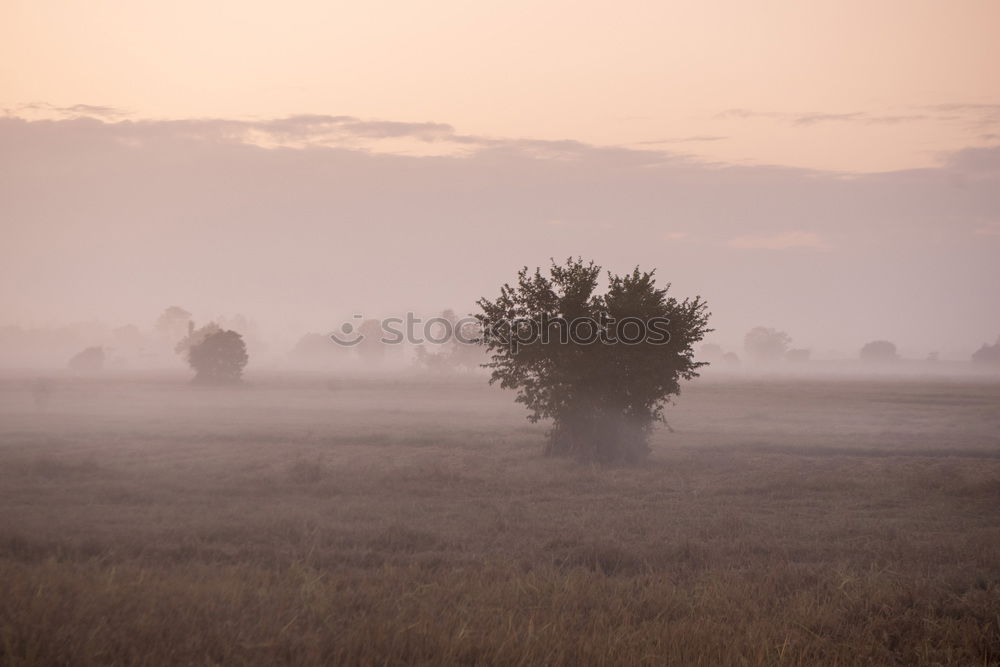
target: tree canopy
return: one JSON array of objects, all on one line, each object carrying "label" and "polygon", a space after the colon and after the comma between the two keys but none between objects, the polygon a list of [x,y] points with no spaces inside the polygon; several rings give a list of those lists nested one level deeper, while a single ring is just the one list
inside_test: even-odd
[{"label": "tree canopy", "polygon": [[529,420],[552,419],[546,453],[576,456],[585,460],[636,462],[648,454],[648,435],[655,421],[663,421],[665,405],[680,392],[680,381],[693,379],[704,362],[695,361],[693,347],[709,331],[707,306],[700,297],[678,300],[667,295],[670,286],[656,287],[654,272],[637,269],[621,276],[608,273],[608,290],[602,294],[596,292],[602,268],[593,263],[570,258],[563,264],[553,263],[545,276],[539,268],[530,273],[527,266],[520,271],[515,285],[505,284],[496,300],[482,299],[478,302],[482,312],[477,315],[483,330],[482,341],[490,353],[491,382],[518,391],[516,400],[529,408]]}]

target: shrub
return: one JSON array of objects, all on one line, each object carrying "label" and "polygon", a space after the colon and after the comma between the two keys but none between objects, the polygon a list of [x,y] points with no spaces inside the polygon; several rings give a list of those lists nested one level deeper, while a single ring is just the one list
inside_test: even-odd
[{"label": "shrub", "polygon": [[894,361],[899,358],[895,344],[884,340],[877,340],[865,344],[861,349],[859,354],[861,361],[874,362],[883,362]]}]

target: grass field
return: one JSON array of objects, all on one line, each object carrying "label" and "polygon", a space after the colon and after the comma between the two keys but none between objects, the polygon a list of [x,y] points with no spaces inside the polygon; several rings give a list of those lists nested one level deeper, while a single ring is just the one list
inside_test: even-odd
[{"label": "grass field", "polygon": [[0,656],[3,664],[423,664],[1000,665],[1000,383],[981,380],[911,379],[702,380],[687,386],[654,439],[652,460],[643,468],[601,468],[541,457],[545,427],[529,425],[511,396],[474,379],[429,383],[413,379],[340,381],[287,377],[259,378],[236,390],[201,389],[176,378],[132,378],[57,381],[46,401],[37,401],[25,379],[0,379]]}]

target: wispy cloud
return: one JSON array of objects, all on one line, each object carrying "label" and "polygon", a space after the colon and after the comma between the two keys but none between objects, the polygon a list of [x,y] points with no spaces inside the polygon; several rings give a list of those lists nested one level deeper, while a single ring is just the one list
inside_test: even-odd
[{"label": "wispy cloud", "polygon": [[77,104],[68,106],[58,106],[43,102],[30,102],[3,108],[3,113],[7,116],[52,117],[59,119],[85,117],[98,118],[104,120],[111,120],[118,119],[128,116],[129,112],[121,108],[104,105]]},{"label": "wispy cloud", "polygon": [[826,123],[853,123],[865,125],[893,125],[917,122],[944,122],[961,123],[973,128],[983,129],[1000,125],[1000,104],[945,103],[941,104],[914,106],[907,108],[907,113],[880,113],[869,111],[830,112],[826,111],[793,112],[732,108],[717,113],[715,117],[719,119],[769,119],[799,127],[806,127]]},{"label": "wispy cloud", "polygon": [[841,113],[821,112],[791,112],[757,111],[741,108],[734,108],[715,114],[718,119],[734,119],[769,118],[801,127],[831,122],[852,122],[873,125],[889,125],[926,120],[933,117],[926,114],[887,115],[864,112],[845,112]]},{"label": "wispy cloud", "polygon": [[1000,123],[1000,104],[958,103],[947,103],[943,104],[928,105],[922,108],[940,114],[947,114],[947,118],[968,120],[979,126],[986,126]]},{"label": "wispy cloud", "polygon": [[370,138],[394,138],[407,137],[429,142],[448,140],[455,140],[457,135],[453,127],[449,124],[429,122],[409,122],[370,120],[364,120],[351,116],[307,115],[298,115],[266,121],[246,123],[246,128],[268,133],[272,135],[305,139],[321,139],[333,135],[342,134]]},{"label": "wispy cloud", "polygon": [[648,145],[669,144],[684,143],[711,142],[724,140],[729,137],[714,135],[694,135],[692,136],[660,139],[635,142],[633,145]]}]

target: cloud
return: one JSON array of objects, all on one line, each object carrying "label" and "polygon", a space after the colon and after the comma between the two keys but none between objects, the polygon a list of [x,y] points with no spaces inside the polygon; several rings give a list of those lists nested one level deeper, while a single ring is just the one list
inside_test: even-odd
[{"label": "cloud", "polygon": [[[1000,189],[992,151],[977,150],[950,153],[934,168],[849,176],[820,170],[708,163],[661,150],[465,135],[445,123],[414,123],[331,115],[297,116],[275,119],[102,120],[82,117],[53,120],[0,119],[0,185],[5,242],[0,245],[0,297],[8,318],[83,319],[97,315],[141,323],[180,298],[190,311],[245,311],[280,323],[295,319],[325,327],[337,313],[460,306],[494,291],[518,267],[570,254],[594,257],[615,271],[658,266],[680,295],[702,293],[710,300],[719,331],[739,331],[761,319],[786,322],[804,336],[840,336],[839,325],[882,331],[903,341],[971,340],[977,347],[983,331],[1000,331],[1000,314],[992,307],[1000,279],[993,236],[975,232],[1000,218]],[[400,140],[440,147],[449,153],[425,157],[379,148]],[[925,327],[927,303],[948,303],[952,316],[934,323],[940,337]],[[846,325],[831,304],[852,315]]]},{"label": "cloud", "polygon": [[734,108],[717,113],[716,118],[727,119],[733,119],[770,118],[796,126],[803,127],[832,122],[853,122],[870,125],[890,125],[931,119],[932,117],[925,114],[894,115],[876,114],[865,112],[845,112],[841,113],[821,112],[791,112],[757,111],[741,108]]},{"label": "cloud", "polygon": [[967,148],[942,156],[947,165],[956,170],[969,173],[988,174],[1000,172],[1000,145],[996,146]]},{"label": "cloud", "polygon": [[43,102],[31,102],[17,105],[3,109],[4,116],[42,118],[46,117],[59,119],[87,117],[109,120],[122,118],[129,115],[128,111],[117,107],[102,105],[76,104],[69,106],[58,106]]},{"label": "cloud", "polygon": [[344,115],[303,114],[274,119],[254,120],[204,118],[169,120],[128,119],[129,113],[116,107],[81,104],[62,106],[36,102],[2,109],[6,118],[36,121],[99,121],[112,124],[107,129],[116,135],[118,140],[137,147],[144,141],[177,138],[199,141],[215,141],[245,143],[271,147],[285,146],[298,148],[319,146],[356,148],[363,144],[408,140],[421,143],[481,146],[491,145],[493,141],[484,137],[459,135],[450,124],[431,122],[408,122],[365,119]]},{"label": "cloud", "polygon": [[[894,125],[919,122],[952,123],[980,132],[992,129],[1000,125],[1000,104],[958,103],[944,103],[940,104],[907,107],[907,113],[879,113],[868,111],[830,112],[817,111],[803,112],[787,112],[733,108],[718,113],[715,117],[721,119],[768,119],[798,127],[808,127],[829,123],[853,123],[861,125]],[[986,137],[995,136],[993,132],[985,132]]]},{"label": "cloud", "polygon": [[940,119],[955,120],[961,120],[967,122],[971,127],[984,128],[1000,124],[1000,104],[958,103],[946,103],[924,106],[923,108],[936,113]]},{"label": "cloud", "polygon": [[794,125],[813,125],[819,123],[833,121],[849,121],[860,120],[864,118],[865,114],[859,112],[847,113],[827,113],[812,112],[796,115],[790,115],[786,118]]},{"label": "cloud", "polygon": [[743,108],[732,108],[720,112],[716,114],[715,118],[726,119],[734,118],[741,119],[767,117],[779,117],[783,114],[776,112],[755,111]]},{"label": "cloud", "polygon": [[829,244],[818,233],[801,231],[790,231],[772,235],[756,236],[743,236],[732,238],[728,241],[727,245],[732,248],[749,249],[785,250],[804,248],[809,249],[826,250],[830,248]]},{"label": "cloud", "polygon": [[850,122],[854,121],[869,125],[890,125],[927,120],[929,116],[920,114],[900,115],[881,115],[858,112],[850,113],[834,114],[814,113],[800,114],[792,119],[792,123],[796,125],[809,125],[829,121]]},{"label": "cloud", "polygon": [[343,115],[295,115],[282,118],[259,121],[246,121],[219,119],[205,119],[183,122],[186,131],[207,136],[225,137],[231,140],[267,145],[312,146],[335,146],[349,144],[357,140],[410,139],[425,143],[448,142],[468,143],[474,138],[458,136],[451,125],[442,123],[369,120]]},{"label": "cloud", "polygon": [[651,145],[675,143],[711,142],[724,140],[729,138],[725,136],[709,135],[695,135],[693,136],[661,139],[636,142],[632,145]]},{"label": "cloud", "polygon": [[102,118],[116,118],[128,115],[128,112],[116,107],[81,104],[77,104],[67,107],[55,107],[57,111],[71,115],[78,115]]},{"label": "cloud", "polygon": [[449,124],[426,122],[409,122],[365,120],[349,116],[297,115],[284,118],[260,122],[250,122],[243,124],[247,128],[273,135],[309,139],[320,139],[340,133],[358,137],[377,138],[388,138],[411,137],[426,141],[438,141],[455,139],[455,129]]}]

